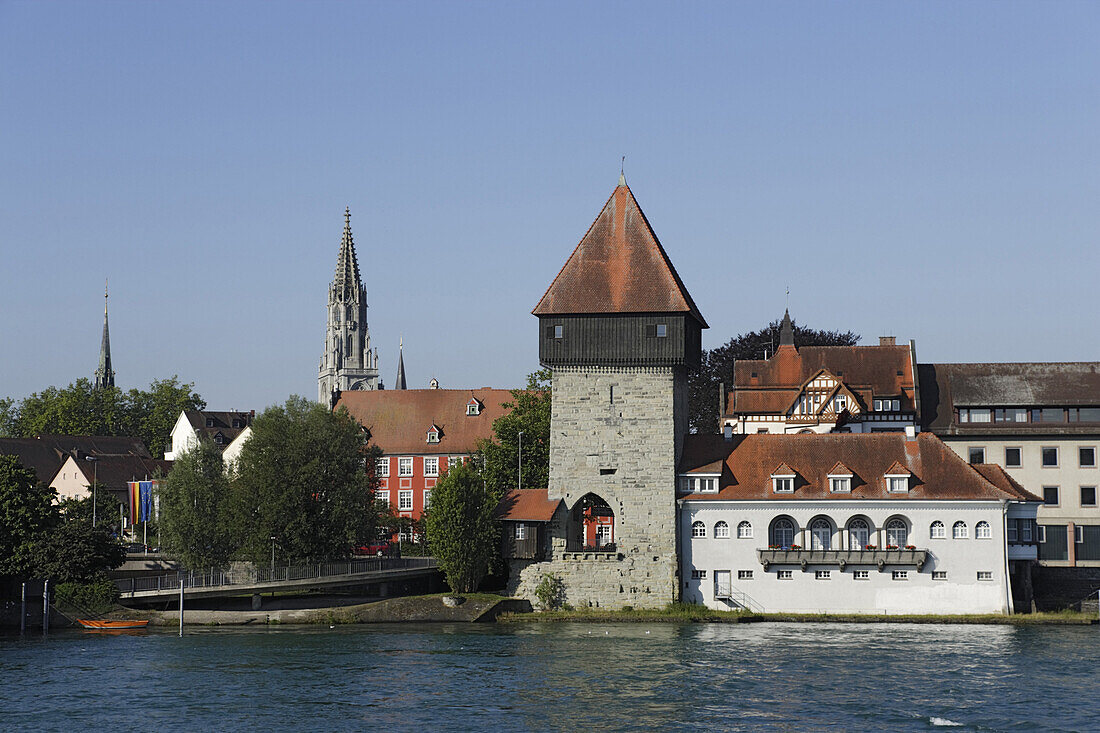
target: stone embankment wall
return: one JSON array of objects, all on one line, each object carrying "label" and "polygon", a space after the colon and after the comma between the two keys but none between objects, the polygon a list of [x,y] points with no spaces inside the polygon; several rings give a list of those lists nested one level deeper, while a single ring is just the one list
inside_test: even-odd
[{"label": "stone embankment wall", "polygon": [[[565,602],[573,606],[661,608],[678,597],[675,472],[686,422],[686,381],[682,369],[667,367],[566,367],[554,369],[549,498],[565,500],[551,524],[544,562],[512,561],[509,588],[511,594],[534,601],[534,591],[544,574],[556,575],[565,583]],[[616,552],[582,552],[581,526],[573,510],[588,492],[604,500],[614,512]]]},{"label": "stone embankment wall", "polygon": [[1055,611],[1067,608],[1097,614],[1098,608],[1097,594],[1100,589],[1100,568],[1088,567],[1049,567],[1036,564],[1032,569],[1032,581],[1036,608],[1040,611]]}]

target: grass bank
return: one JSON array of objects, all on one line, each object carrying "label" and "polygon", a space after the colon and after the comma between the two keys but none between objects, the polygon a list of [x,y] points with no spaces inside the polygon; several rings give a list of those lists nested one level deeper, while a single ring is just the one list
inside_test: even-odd
[{"label": "grass bank", "polygon": [[908,615],[759,613],[743,611],[716,611],[699,605],[673,604],[666,608],[649,610],[629,609],[617,611],[593,608],[525,613],[502,613],[497,620],[506,623],[573,621],[598,622],[666,622],[721,623],[789,622],[796,623],[893,623],[1030,625],[1087,625],[1097,622],[1093,615],[1070,611],[1012,615],[982,614],[934,615],[930,614]]}]

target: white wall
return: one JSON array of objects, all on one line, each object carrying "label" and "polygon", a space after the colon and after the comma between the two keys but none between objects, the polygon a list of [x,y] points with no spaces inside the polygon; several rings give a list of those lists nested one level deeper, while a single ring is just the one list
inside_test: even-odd
[{"label": "white wall", "polygon": [[90,483],[80,471],[75,459],[69,456],[49,486],[58,492],[59,499],[84,498],[91,496]]},{"label": "white wall", "polygon": [[[683,501],[681,515],[683,594],[685,602],[703,603],[712,608],[727,609],[735,607],[715,597],[715,570],[730,570],[733,589],[745,593],[758,609],[768,612],[842,613],[1006,613],[1009,609],[1003,506],[999,501],[980,502],[887,500],[883,501],[836,500],[832,501],[697,501]],[[808,524],[821,514],[830,518],[835,528],[832,549],[847,548],[845,525],[850,518],[862,514],[876,527],[870,543],[885,548],[884,525],[893,516],[905,517],[911,526],[908,543],[929,551],[929,559],[919,573],[914,566],[886,566],[883,573],[873,566],[809,566],[804,573],[798,565],[771,566],[765,571],[755,551],[769,546],[768,532],[771,521],[782,514],[791,517],[799,529],[795,542],[809,548]],[[991,525],[991,539],[975,539],[975,524],[983,519]],[[753,539],[737,539],[737,524],[746,519],[752,523]],[[968,539],[951,539],[953,523],[962,520],[968,525]],[[720,520],[729,524],[731,539],[714,539],[714,524]],[[947,539],[931,539],[929,535],[933,520],[944,522]],[[692,539],[691,524],[697,520],[705,522],[707,538]],[[908,570],[908,580],[893,580],[893,569]],[[814,570],[831,570],[830,580],[816,580]],[[853,570],[869,570],[868,580],[854,580]],[[777,570],[792,570],[792,580],[778,580]],[[692,580],[692,570],[707,570],[706,580]],[[752,580],[738,580],[738,570],[752,570]],[[977,571],[992,572],[992,581],[977,580]],[[947,571],[947,580],[933,580],[932,571]]]}]

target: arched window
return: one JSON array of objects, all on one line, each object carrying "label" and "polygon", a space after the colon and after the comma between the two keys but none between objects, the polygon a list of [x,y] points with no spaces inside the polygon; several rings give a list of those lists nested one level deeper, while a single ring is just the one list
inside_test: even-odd
[{"label": "arched window", "polygon": [[692,523],[691,532],[692,538],[706,538],[706,529],[705,524],[701,521],[696,521]]},{"label": "arched window", "polygon": [[968,539],[968,528],[965,522],[959,521],[953,525],[952,536],[953,539]]},{"label": "arched window", "polygon": [[989,523],[985,521],[981,521],[976,524],[975,531],[975,535],[976,539],[991,539],[991,528]]},{"label": "arched window", "polygon": [[771,531],[770,544],[782,548],[789,548],[794,542],[794,536],[795,530],[793,522],[786,518],[779,518],[772,523]]},{"label": "arched window", "polygon": [[930,539],[946,539],[946,534],[945,525],[940,521],[936,520],[930,526]]},{"label": "arched window", "polygon": [[751,539],[753,536],[753,531],[751,523],[747,521],[741,521],[737,527],[737,539]]},{"label": "arched window", "polygon": [[816,550],[827,550],[831,549],[832,527],[829,521],[823,518],[819,518],[812,521],[810,526],[811,544],[811,549]]},{"label": "arched window", "polygon": [[871,529],[868,522],[861,518],[855,518],[848,523],[849,550],[861,550],[870,544],[871,535],[870,533]]},{"label": "arched window", "polygon": [[730,537],[730,532],[728,524],[724,521],[718,521],[714,527],[714,538],[726,539]]},{"label": "arched window", "polygon": [[899,518],[893,518],[886,525],[886,545],[890,547],[904,548],[908,543],[908,529],[905,522]]}]

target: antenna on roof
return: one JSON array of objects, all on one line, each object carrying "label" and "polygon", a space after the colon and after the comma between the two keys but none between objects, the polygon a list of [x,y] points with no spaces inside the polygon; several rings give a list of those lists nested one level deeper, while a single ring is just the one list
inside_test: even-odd
[{"label": "antenna on roof", "polygon": [[623,155],[621,159],[621,163],[620,176],[618,185],[621,186],[625,185],[625,172],[624,174],[625,166],[625,155]]}]

